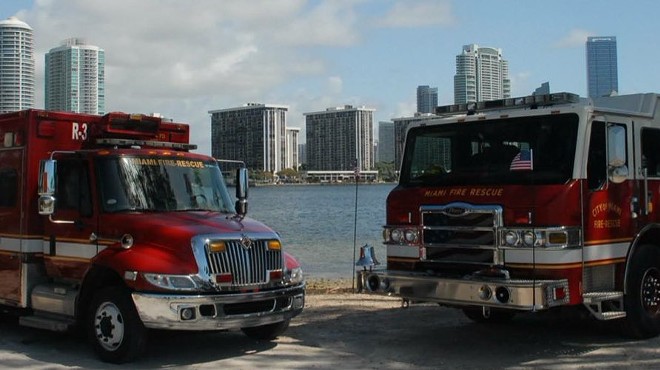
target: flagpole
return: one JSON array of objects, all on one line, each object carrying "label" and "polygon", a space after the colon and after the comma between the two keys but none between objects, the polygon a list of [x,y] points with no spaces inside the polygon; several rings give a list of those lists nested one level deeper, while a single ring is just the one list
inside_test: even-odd
[{"label": "flagpole", "polygon": [[356,260],[355,262],[356,257],[357,243],[357,225],[358,203],[358,195],[359,173],[359,166],[356,158],[355,165],[354,173],[355,179],[355,198],[354,221],[354,233],[353,237],[354,241],[353,252],[353,258],[352,289],[355,293],[356,264]]}]

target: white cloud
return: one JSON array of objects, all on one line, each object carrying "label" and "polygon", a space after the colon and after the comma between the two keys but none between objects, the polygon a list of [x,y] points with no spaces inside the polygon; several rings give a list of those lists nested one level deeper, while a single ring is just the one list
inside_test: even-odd
[{"label": "white cloud", "polygon": [[342,93],[343,86],[343,82],[341,78],[341,77],[336,76],[332,76],[327,79],[327,90],[330,94],[338,96]]},{"label": "white cloud", "polygon": [[572,29],[568,34],[554,44],[554,47],[559,48],[567,48],[584,47],[588,37],[593,35],[593,33],[589,31],[581,29]]},{"label": "white cloud", "polygon": [[383,27],[391,27],[395,28],[406,27],[435,26],[435,25],[446,26],[454,24],[455,20],[452,12],[451,3],[445,0],[439,1],[398,1],[394,5],[384,16],[376,22],[376,26]]},{"label": "white cloud", "polygon": [[[306,91],[310,103],[296,109],[300,112],[323,109],[328,102],[340,100],[342,81],[340,76],[328,77],[327,63],[322,54],[312,52],[317,47],[345,47],[359,43],[358,16],[353,9],[360,0],[310,2],[303,0],[272,1],[268,0],[234,1],[203,0],[189,1],[167,0],[35,0],[33,8],[21,13],[21,17],[34,29],[37,65],[37,107],[43,107],[43,55],[67,38],[80,37],[106,50],[106,107],[108,111],[143,112],[158,112],[176,121],[190,123],[193,128],[192,141],[200,142],[200,151],[210,153],[208,139],[210,132],[208,110],[239,106],[246,102],[260,102],[290,105],[298,103],[293,96],[272,94],[292,80],[310,78],[318,80],[317,85],[331,88],[324,92]],[[270,96],[277,96],[280,101],[266,101]]]}]

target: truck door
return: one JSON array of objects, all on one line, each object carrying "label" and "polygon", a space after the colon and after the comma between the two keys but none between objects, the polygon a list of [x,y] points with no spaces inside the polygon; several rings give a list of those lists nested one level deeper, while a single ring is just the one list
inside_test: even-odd
[{"label": "truck door", "polygon": [[72,280],[81,280],[90,263],[90,261],[98,252],[97,242],[91,236],[97,232],[97,219],[92,200],[93,187],[91,187],[89,161],[80,158],[68,157],[58,158],[55,193],[56,205],[55,212],[45,226],[47,241],[44,245],[44,257],[47,271],[50,277]]},{"label": "truck door", "polygon": [[636,134],[639,139],[637,142],[641,143],[640,147],[641,154],[640,159],[635,167],[635,173],[638,177],[637,186],[637,198],[639,202],[637,209],[638,216],[636,220],[637,224],[636,230],[639,230],[648,224],[658,222],[658,203],[660,196],[658,193],[660,180],[660,151],[657,147],[660,142],[660,129],[649,127],[641,127],[636,122]]},{"label": "truck door", "polygon": [[585,272],[584,287],[585,292],[614,288],[614,263],[624,261],[629,243],[635,227],[630,204],[634,201],[634,179],[631,147],[632,123],[621,119],[618,123],[604,118],[592,121],[587,166],[587,187],[584,198],[584,238],[583,259]]},{"label": "truck door", "polygon": [[0,302],[11,303],[20,303],[21,291],[21,241],[26,237],[21,227],[22,201],[21,191],[23,176],[21,177],[24,149],[0,150],[0,283]]}]

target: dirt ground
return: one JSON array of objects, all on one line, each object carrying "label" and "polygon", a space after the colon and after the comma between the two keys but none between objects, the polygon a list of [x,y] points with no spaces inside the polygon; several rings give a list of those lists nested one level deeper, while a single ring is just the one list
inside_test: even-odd
[{"label": "dirt ground", "polygon": [[[509,324],[479,324],[471,322],[460,311],[431,304],[414,304],[404,310],[396,298],[351,293],[351,281],[319,280],[310,282],[305,311],[293,320],[286,334],[272,342],[254,341],[237,332],[181,332],[151,331],[147,353],[136,362],[121,367],[143,369],[161,368],[176,369],[255,369],[475,369],[496,368],[519,369],[535,368],[558,369],[577,369],[660,368],[660,339],[631,341],[621,337],[615,329],[615,325],[581,318],[574,312],[517,315]],[[85,341],[73,335],[49,332],[17,326],[15,320],[0,317],[0,368],[55,369],[81,368],[90,369],[115,369],[120,367],[99,362]]]}]

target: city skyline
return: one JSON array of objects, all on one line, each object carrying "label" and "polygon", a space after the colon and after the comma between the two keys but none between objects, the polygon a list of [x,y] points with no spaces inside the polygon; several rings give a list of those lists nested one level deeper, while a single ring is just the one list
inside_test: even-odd
[{"label": "city skyline", "polygon": [[[376,122],[413,115],[416,107],[415,87],[419,85],[439,86],[438,105],[452,104],[456,53],[462,45],[473,43],[501,48],[508,62],[513,96],[528,95],[547,80],[554,91],[567,91],[586,96],[585,40],[588,36],[616,35],[618,41],[620,94],[660,91],[660,77],[650,73],[660,58],[660,51],[644,46],[653,45],[654,25],[651,16],[660,10],[660,3],[640,0],[634,8],[616,1],[602,1],[596,8],[592,4],[564,1],[524,4],[513,12],[497,3],[445,1],[308,1],[250,2],[249,6],[232,2],[199,0],[193,3],[169,3],[147,0],[139,2],[90,0],[83,3],[67,1],[2,0],[0,14],[3,20],[14,14],[34,29],[35,39],[37,107],[43,107],[44,54],[63,39],[83,36],[106,49],[106,111],[155,112],[192,125],[192,141],[199,145],[199,152],[210,153],[210,125],[207,110],[255,101],[290,105],[289,126],[303,128],[303,113],[328,107],[348,104],[374,107]],[[636,50],[646,50],[645,58],[634,58]],[[126,23],[140,26],[124,27]]]}]

